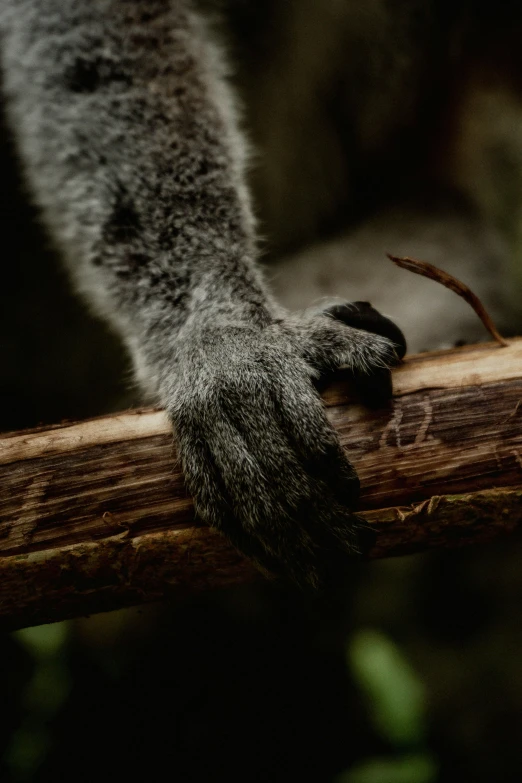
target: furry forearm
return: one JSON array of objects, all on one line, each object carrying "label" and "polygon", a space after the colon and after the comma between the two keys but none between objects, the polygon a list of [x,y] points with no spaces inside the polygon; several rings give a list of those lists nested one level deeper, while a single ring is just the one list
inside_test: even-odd
[{"label": "furry forearm", "polygon": [[359,483],[325,414],[313,379],[340,366],[347,366],[369,400],[378,390],[387,398],[392,390],[389,369],[405,351],[403,335],[365,302],[320,313],[289,317],[272,303],[255,265],[254,223],[244,179],[245,152],[219,55],[186,0],[1,0],[0,23],[6,89],[12,121],[35,194],[51,228],[64,249],[78,286],[119,330],[131,352],[138,381],[164,405],[175,429],[185,478],[201,518],[225,532],[236,546],[265,567],[311,587],[332,583],[343,572],[345,561],[368,547],[368,529],[352,512]]},{"label": "furry forearm", "polygon": [[78,287],[88,295],[95,307],[118,327],[131,346],[168,331],[170,339],[196,312],[198,321],[268,319],[269,299],[253,262],[255,255],[253,218],[243,173],[245,153],[219,52],[208,41],[202,24],[184,1],[125,0],[4,0],[4,10],[0,13],[5,79],[11,115],[37,199],[47,220],[64,249]]}]

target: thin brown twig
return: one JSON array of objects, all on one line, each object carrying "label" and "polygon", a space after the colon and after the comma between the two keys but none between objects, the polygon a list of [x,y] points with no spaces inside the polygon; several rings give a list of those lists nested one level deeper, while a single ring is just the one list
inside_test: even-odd
[{"label": "thin brown twig", "polygon": [[508,343],[497,330],[491,317],[478,297],[467,285],[448,273],[429,263],[408,257],[397,257],[388,253],[387,257],[399,267],[433,280],[441,284],[463,298],[474,310],[491,336],[502,346],[508,346]]}]

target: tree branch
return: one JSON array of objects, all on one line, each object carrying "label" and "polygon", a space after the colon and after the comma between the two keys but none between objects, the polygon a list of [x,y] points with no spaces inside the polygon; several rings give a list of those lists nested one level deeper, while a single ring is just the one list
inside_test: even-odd
[{"label": "tree branch", "polygon": [[[197,521],[175,457],[168,420],[161,411],[141,410],[55,427],[9,434],[0,439],[0,627],[9,628],[40,623],[255,579],[257,571],[220,536]],[[384,557],[487,540],[522,526],[522,339],[516,339],[505,349],[491,343],[410,357],[394,373],[394,400],[387,410],[371,411],[358,404],[348,381],[339,380],[323,394],[329,416],[361,478],[362,490],[360,509],[380,535],[370,557]]]}]

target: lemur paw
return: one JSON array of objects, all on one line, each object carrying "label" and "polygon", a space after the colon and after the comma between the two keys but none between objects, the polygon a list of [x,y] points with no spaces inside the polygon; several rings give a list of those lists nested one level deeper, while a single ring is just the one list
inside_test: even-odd
[{"label": "lemur paw", "polygon": [[314,382],[321,374],[343,366],[349,368],[364,394],[366,390],[373,401],[391,395],[390,369],[406,352],[403,333],[364,302],[335,307],[315,316],[290,317],[262,328],[245,325],[226,325],[194,331],[181,348],[180,371],[166,403],[177,435],[183,470],[199,516],[225,533],[237,548],[270,571],[287,576],[299,584],[320,587],[336,582],[345,570],[350,556],[367,550],[374,538],[363,520],[352,513],[358,497],[359,481],[328,421]]}]

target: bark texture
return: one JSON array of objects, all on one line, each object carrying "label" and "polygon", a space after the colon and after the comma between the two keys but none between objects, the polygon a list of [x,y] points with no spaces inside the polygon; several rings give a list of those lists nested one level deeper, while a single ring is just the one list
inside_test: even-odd
[{"label": "bark texture", "polygon": [[[0,628],[13,628],[160,599],[168,595],[204,590],[258,578],[257,572],[218,534],[198,522],[183,483],[168,422],[161,411],[141,410],[49,428],[9,434],[0,439]],[[488,344],[410,357],[394,373],[394,399],[387,409],[369,410],[357,403],[348,379],[337,381],[323,393],[330,417],[360,477],[362,486],[360,509],[379,533],[372,558],[417,552],[431,547],[457,546],[489,539],[522,526],[522,338],[503,346]]]}]

